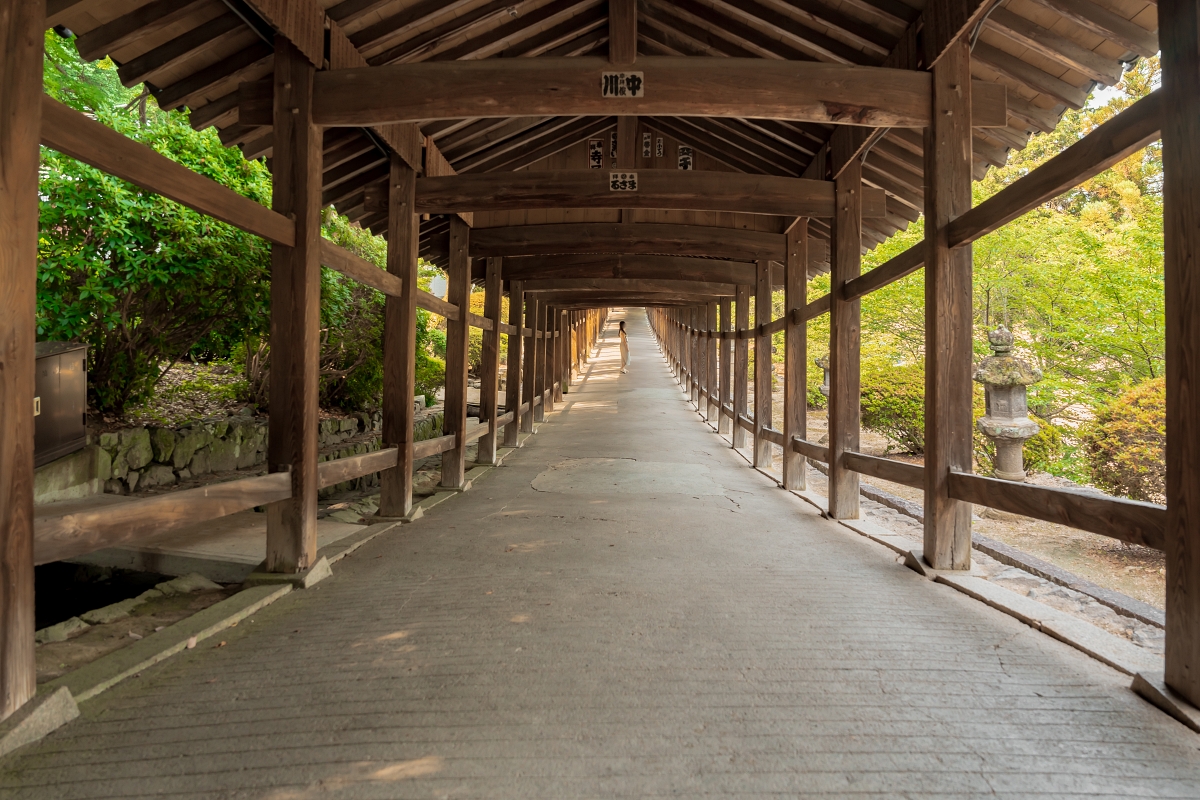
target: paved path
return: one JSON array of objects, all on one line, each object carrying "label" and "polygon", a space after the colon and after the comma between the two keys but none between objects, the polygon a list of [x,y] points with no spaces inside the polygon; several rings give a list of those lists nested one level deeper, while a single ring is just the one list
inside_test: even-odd
[{"label": "paved path", "polygon": [[1200,739],[1132,694],[1126,677],[988,607],[904,569],[886,550],[829,522],[752,470],[700,423],[670,379],[640,311],[628,312],[634,362],[628,376],[617,373],[615,336],[610,330],[586,380],[531,441],[466,495],[437,507],[425,520],[375,540],[338,565],[334,578],[267,608],[226,636],[227,645],[191,650],[85,704],[83,717],[3,767],[0,794],[4,798],[177,796],[286,798],[777,796],[1200,796]]}]

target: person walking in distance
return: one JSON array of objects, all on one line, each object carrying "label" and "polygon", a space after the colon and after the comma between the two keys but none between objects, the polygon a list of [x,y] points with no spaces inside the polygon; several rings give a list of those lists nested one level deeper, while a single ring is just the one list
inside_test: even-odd
[{"label": "person walking in distance", "polygon": [[628,337],[625,330],[625,322],[623,319],[619,324],[620,351],[622,363],[621,373],[624,374],[628,372],[628,367],[630,359],[629,350]]}]

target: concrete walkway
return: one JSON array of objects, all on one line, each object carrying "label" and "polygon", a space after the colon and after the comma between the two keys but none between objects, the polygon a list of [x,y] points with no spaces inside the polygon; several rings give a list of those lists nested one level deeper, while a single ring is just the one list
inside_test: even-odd
[{"label": "concrete walkway", "polygon": [[1200,797],[1200,738],[1133,695],[1125,677],[1003,614],[905,569],[883,548],[828,521],[751,469],[689,410],[657,351],[641,310],[627,312],[634,360],[629,375],[617,374],[615,325],[588,374],[528,444],[464,495],[437,507],[422,521],[376,539],[339,564],[333,578],[272,605],[225,636],[226,645],[188,651],[83,705],[84,716],[0,767],[0,796],[7,798],[189,797],[264,798],[836,796]]}]

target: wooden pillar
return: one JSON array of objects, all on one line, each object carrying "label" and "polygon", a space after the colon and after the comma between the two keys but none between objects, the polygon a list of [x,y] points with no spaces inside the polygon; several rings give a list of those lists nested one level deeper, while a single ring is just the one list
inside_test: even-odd
[{"label": "wooden pillar", "polygon": [[696,369],[697,377],[694,397],[697,411],[702,418],[706,416],[706,397],[708,386],[706,340],[703,334],[707,331],[707,304],[694,307],[694,313]]},{"label": "wooden pillar", "polygon": [[35,351],[35,325],[39,205],[38,178],[45,17],[43,0],[0,0],[0,70],[4,77],[0,84],[0,721],[8,717],[36,694],[33,528]]},{"label": "wooden pillar", "polygon": [[[732,358],[733,342],[727,338],[720,340],[719,349],[719,401],[718,432],[724,434],[730,433],[731,429],[729,416],[725,411],[726,406],[732,406],[732,387],[731,383],[733,372]],[[730,298],[726,297],[720,301],[720,329],[723,333],[733,330],[731,315],[732,305]]]},{"label": "wooden pillar", "polygon": [[798,218],[786,233],[785,292],[784,315],[787,320],[784,373],[783,466],[783,488],[797,490],[806,489],[806,467],[804,457],[791,448],[792,436],[806,437],[807,323],[802,318],[806,304],[808,231],[808,218]]},{"label": "wooden pillar", "polygon": [[485,317],[492,321],[492,330],[483,330],[482,337],[480,402],[480,419],[489,425],[489,432],[478,440],[476,463],[489,465],[495,464],[496,456],[498,427],[495,419],[499,416],[498,394],[499,388],[499,347],[502,301],[502,259],[498,257],[489,257],[486,263],[485,294]]},{"label": "wooden pillar", "polygon": [[535,334],[534,344],[536,353],[534,393],[534,397],[540,401],[534,413],[534,422],[544,422],[547,402],[546,383],[547,371],[547,326],[548,310],[546,304],[539,301],[537,308],[537,315],[534,322]]},{"label": "wooden pillar", "polygon": [[322,176],[322,131],[312,123],[312,88],[315,68],[291,42],[276,35],[274,65],[273,209],[295,221],[294,246],[272,245],[271,288],[271,339],[270,422],[268,440],[268,464],[270,472],[291,471],[291,498],[268,505],[266,545],[266,570],[288,573],[306,570],[316,559],[319,345],[320,313],[320,219]]},{"label": "wooden pillar", "polygon": [[506,376],[506,412],[514,412],[513,421],[505,426],[503,445],[507,447],[517,447],[519,443],[518,436],[521,427],[522,415],[520,411],[522,400],[522,363],[525,350],[523,336],[521,330],[523,326],[523,282],[511,280],[509,296],[509,323],[517,331],[508,335],[508,341]]},{"label": "wooden pillar", "polygon": [[557,309],[547,306],[545,310],[544,348],[543,391],[544,401],[543,406],[545,414],[553,411],[555,406],[554,382],[555,378],[555,352],[554,327],[557,314]]},{"label": "wooden pillar", "polygon": [[[754,430],[754,448],[753,465],[764,469],[772,466],[773,458],[772,443],[763,436],[762,429],[772,426],[772,341],[770,335],[759,335],[755,336],[755,370],[754,375],[755,397]],[[771,321],[772,302],[770,274],[770,262],[766,260],[757,261],[755,308],[755,327],[760,328]]]},{"label": "wooden pillar", "polygon": [[1200,8],[1194,0],[1161,0],[1159,10],[1164,106],[1168,110],[1163,125],[1166,328],[1166,485],[1167,507],[1166,552],[1166,682],[1195,705],[1200,707],[1200,222],[1200,119],[1196,117],[1195,99],[1200,96]]},{"label": "wooden pillar", "polygon": [[835,180],[836,205],[833,225],[830,327],[829,453],[828,496],[830,516],[836,519],[853,519],[859,517],[859,474],[845,467],[842,457],[844,451],[858,451],[860,434],[860,300],[843,300],[843,285],[861,273],[861,163],[855,158]]},{"label": "wooden pillar", "polygon": [[[720,412],[719,404],[713,398],[718,396],[719,388],[717,353],[718,339],[710,337],[705,340],[706,360],[707,414],[707,421],[715,426],[719,424]],[[715,300],[707,304],[707,320],[706,329],[711,332],[716,332],[718,328],[718,305]]]},{"label": "wooden pillar", "polygon": [[690,398],[697,411],[701,410],[700,402],[702,371],[700,340],[697,332],[701,329],[704,316],[699,306],[691,306],[690,311],[690,321],[689,354],[691,370]]},{"label": "wooden pillar", "polygon": [[970,567],[971,531],[971,505],[948,496],[950,470],[972,471],[972,254],[970,245],[953,249],[946,245],[946,225],[971,208],[972,154],[970,50],[965,40],[951,44],[933,69],[933,108],[930,126],[925,130],[925,257],[926,345],[924,558],[934,568],[964,570]]},{"label": "wooden pillar", "polygon": [[538,352],[536,330],[539,303],[537,293],[532,293],[527,296],[525,326],[530,332],[528,340],[528,356],[525,361],[524,384],[523,389],[524,401],[529,404],[529,409],[522,419],[522,432],[532,433],[535,419],[536,377],[538,366]]},{"label": "wooden pillar", "polygon": [[565,361],[563,347],[565,328],[563,321],[564,312],[560,309],[554,309],[554,327],[555,337],[553,341],[554,359],[553,379],[556,385],[553,394],[555,403],[563,402],[563,368]]},{"label": "wooden pillar", "polygon": [[469,315],[471,287],[469,249],[469,226],[458,216],[453,214],[450,218],[449,264],[447,271],[447,300],[459,309],[458,320],[447,320],[447,339],[445,377],[443,434],[454,434],[456,438],[455,447],[442,453],[440,486],[447,488],[458,488],[463,486],[465,478],[467,387],[467,376],[469,345]]},{"label": "wooden pillar", "polygon": [[410,514],[412,503],[413,441],[415,380],[416,304],[418,259],[419,217],[414,213],[416,172],[394,153],[390,158],[387,255],[388,272],[403,280],[403,293],[401,297],[389,296],[385,301],[383,356],[384,362],[383,406],[383,442],[385,447],[397,447],[397,466],[381,472],[380,517],[402,517]]},{"label": "wooden pillar", "polygon": [[[748,340],[739,336],[734,343],[734,373],[732,382],[734,415],[733,419],[732,448],[744,448],[747,444],[747,431],[740,425],[740,418],[748,413],[748,366],[749,344]],[[749,329],[749,301],[750,287],[746,285],[737,285],[735,299],[736,330],[744,331]]]}]

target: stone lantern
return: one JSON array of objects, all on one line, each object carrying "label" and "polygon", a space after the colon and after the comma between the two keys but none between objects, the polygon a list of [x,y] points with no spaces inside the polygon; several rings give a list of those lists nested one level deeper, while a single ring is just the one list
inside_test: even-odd
[{"label": "stone lantern", "polygon": [[829,360],[827,356],[814,359],[814,364],[819,368],[823,370],[823,382],[819,388],[819,392],[828,399],[830,392],[830,377]]},{"label": "stone lantern", "polygon": [[1043,377],[1041,371],[1024,360],[1012,355],[1013,335],[1003,325],[987,335],[994,354],[984,359],[975,369],[973,379],[985,386],[986,414],[977,421],[977,428],[994,442],[996,450],[994,477],[1012,481],[1022,481],[1026,478],[1023,466],[1023,443],[1039,431],[1040,425],[1028,417],[1027,386],[1040,381]]}]

